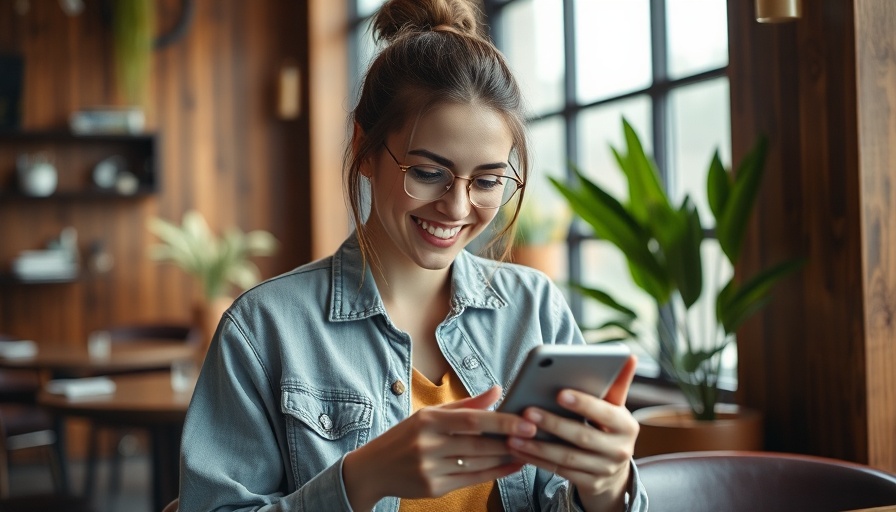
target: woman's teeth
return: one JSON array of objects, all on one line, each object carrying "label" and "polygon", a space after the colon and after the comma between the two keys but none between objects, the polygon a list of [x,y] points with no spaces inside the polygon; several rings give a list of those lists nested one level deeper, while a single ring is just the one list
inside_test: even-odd
[{"label": "woman's teeth", "polygon": [[433,226],[422,220],[416,219],[417,224],[429,233],[434,236],[441,239],[450,239],[457,235],[457,234],[462,227],[458,226],[448,229]]}]

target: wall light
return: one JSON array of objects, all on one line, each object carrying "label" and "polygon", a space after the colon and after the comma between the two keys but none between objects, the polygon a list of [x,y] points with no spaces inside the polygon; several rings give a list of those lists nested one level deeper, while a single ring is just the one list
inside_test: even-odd
[{"label": "wall light", "polygon": [[278,85],[277,112],[279,118],[285,120],[293,120],[298,118],[301,112],[301,77],[300,70],[297,64],[293,60],[288,60],[281,65],[279,72]]},{"label": "wall light", "polygon": [[793,21],[801,17],[801,0],[755,0],[756,20],[761,23],[777,23]]}]

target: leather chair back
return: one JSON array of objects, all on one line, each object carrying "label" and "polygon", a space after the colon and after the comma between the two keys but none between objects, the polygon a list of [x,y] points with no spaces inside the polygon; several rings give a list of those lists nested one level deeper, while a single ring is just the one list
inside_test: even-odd
[{"label": "leather chair back", "polygon": [[896,476],[870,467],[841,460],[802,455],[768,452],[686,452],[645,457],[636,461],[648,497],[650,512],[756,512],[792,512],[796,511],[835,512],[896,504]]}]

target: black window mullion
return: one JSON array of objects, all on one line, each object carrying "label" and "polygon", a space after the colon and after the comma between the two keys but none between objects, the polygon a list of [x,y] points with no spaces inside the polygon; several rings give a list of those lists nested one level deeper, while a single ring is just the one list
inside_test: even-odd
[{"label": "black window mullion", "polygon": [[[651,0],[650,4],[652,85],[651,89],[653,154],[664,189],[669,190],[673,179],[669,153],[671,145],[668,122],[668,99],[669,91],[668,66],[668,45],[665,0]],[[665,323],[669,331],[666,335],[673,337],[672,344],[659,343],[660,360],[671,360],[675,353],[676,321],[672,304],[667,304],[658,311],[658,323]],[[661,365],[660,372],[664,377],[671,377]],[[658,336],[663,337],[663,328],[656,326]]]},{"label": "black window mullion", "polygon": [[[564,68],[564,103],[563,116],[565,132],[565,153],[569,162],[578,162],[580,154],[578,144],[578,119],[579,111],[577,92],[576,36],[574,0],[563,0]],[[577,283],[583,282],[582,259],[582,250],[581,221],[576,219],[573,224],[567,240],[568,248],[568,277],[570,282]],[[571,309],[575,318],[582,320],[584,314],[582,297],[578,294],[570,294],[569,299]],[[570,182],[573,178],[571,168],[566,168],[567,178]]]},{"label": "black window mullion", "polygon": [[651,0],[650,7],[652,66],[652,81],[654,85],[649,89],[652,102],[652,124],[653,152],[663,183],[668,187],[672,177],[665,175],[668,171],[668,150],[669,146],[667,124],[667,106],[668,89],[664,87],[657,87],[657,84],[668,84],[666,16],[665,0]]}]

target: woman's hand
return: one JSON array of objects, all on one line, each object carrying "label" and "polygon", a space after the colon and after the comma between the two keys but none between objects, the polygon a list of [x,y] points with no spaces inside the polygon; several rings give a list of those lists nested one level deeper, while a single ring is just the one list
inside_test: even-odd
[{"label": "woman's hand", "polygon": [[536,408],[528,408],[522,416],[535,423],[538,428],[568,441],[572,446],[511,436],[507,442],[516,458],[553,472],[569,480],[574,486],[586,510],[592,512],[623,509],[624,494],[629,485],[630,463],[640,426],[624,406],[625,401],[635,370],[636,360],[632,355],[609,390],[604,400],[588,394],[568,389],[561,391],[558,396],[558,404],[586,418],[588,423],[561,417]]},{"label": "woman's hand", "polygon": [[422,498],[437,497],[456,489],[500,478],[519,470],[524,463],[514,460],[504,440],[482,436],[483,431],[512,435],[519,439],[528,439],[535,435],[536,429],[533,424],[515,415],[495,412],[486,410],[501,397],[501,387],[494,386],[483,394],[441,406],[422,409],[376,438],[346,456],[343,466],[343,476],[349,500],[354,510],[368,510],[383,497]]}]

